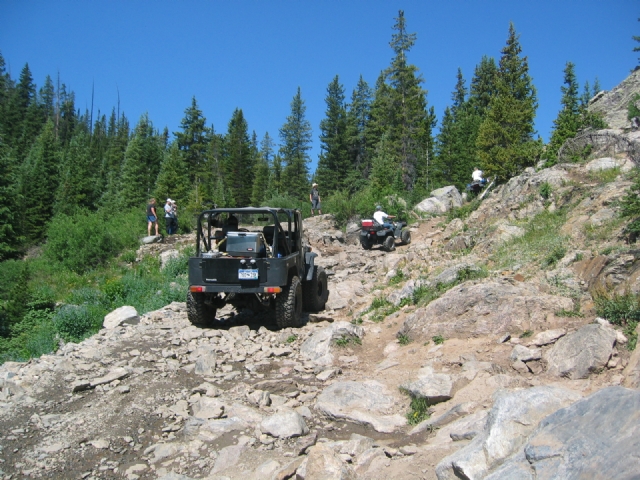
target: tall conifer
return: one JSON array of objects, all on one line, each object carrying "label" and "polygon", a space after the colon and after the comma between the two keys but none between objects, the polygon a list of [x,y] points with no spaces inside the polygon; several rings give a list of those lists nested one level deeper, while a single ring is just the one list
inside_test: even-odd
[{"label": "tall conifer", "polygon": [[308,153],[311,147],[311,141],[312,131],[310,123],[306,118],[306,107],[302,98],[300,86],[291,103],[291,112],[279,132],[281,141],[280,152],[283,164],[282,185],[285,193],[295,198],[302,200],[308,195],[309,183],[309,177],[308,164],[310,160]]},{"label": "tall conifer", "polygon": [[315,180],[321,185],[325,195],[335,192],[343,188],[352,168],[348,153],[347,130],[347,118],[344,90],[337,74],[327,88],[327,94],[325,98],[326,108],[326,117],[320,121],[320,139],[321,151],[315,176]]},{"label": "tall conifer", "polygon": [[492,97],[487,115],[480,127],[476,144],[485,174],[489,176],[495,176],[500,180],[504,181],[521,172],[524,168],[533,165],[541,150],[541,143],[533,139],[535,113],[537,106],[536,91],[528,72],[528,59],[520,55],[522,50],[514,27],[511,22],[506,46],[502,50],[496,85],[496,95]]}]

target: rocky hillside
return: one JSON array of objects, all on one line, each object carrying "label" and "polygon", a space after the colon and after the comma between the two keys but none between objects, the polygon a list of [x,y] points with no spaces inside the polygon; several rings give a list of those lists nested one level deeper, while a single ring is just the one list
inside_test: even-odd
[{"label": "rocky hillside", "polygon": [[[5,363],[0,370],[0,478],[255,479],[392,479],[637,478],[640,441],[640,349],[628,350],[635,337],[595,314],[596,292],[640,292],[640,251],[626,242],[617,204],[631,183],[627,175],[637,160],[632,152],[601,150],[599,145],[588,163],[558,165],[548,169],[529,169],[488,194],[483,201],[462,205],[468,217],[432,216],[411,224],[412,242],[389,254],[376,247],[366,252],[358,244],[358,224],[339,230],[329,214],[305,220],[309,241],[329,275],[330,298],[324,313],[307,315],[303,328],[278,330],[272,317],[226,308],[218,312],[219,327],[205,330],[189,325],[184,302],[141,316],[127,308],[109,315],[100,334],[24,364]],[[177,244],[143,246],[140,251],[171,257]],[[445,210],[462,201],[449,188],[434,205]],[[638,133],[613,132],[634,144],[640,142]]]}]

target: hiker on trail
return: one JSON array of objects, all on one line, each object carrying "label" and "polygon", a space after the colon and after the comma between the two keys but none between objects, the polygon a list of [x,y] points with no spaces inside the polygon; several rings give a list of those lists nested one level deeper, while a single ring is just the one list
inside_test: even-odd
[{"label": "hiker on trail", "polygon": [[155,225],[155,235],[157,236],[159,235],[157,219],[156,204],[156,198],[151,198],[147,206],[148,233],[148,236],[151,236],[152,225]]},{"label": "hiker on trail", "polygon": [[165,222],[167,231],[167,235],[171,235],[173,233],[173,229],[174,219],[172,213],[173,206],[171,198],[167,198],[166,203],[164,207],[165,215]]},{"label": "hiker on trail", "polygon": [[311,211],[312,217],[314,214],[314,209],[317,209],[319,215],[322,215],[321,208],[321,202],[319,192],[317,188],[319,184],[313,183],[311,192],[310,193]]}]

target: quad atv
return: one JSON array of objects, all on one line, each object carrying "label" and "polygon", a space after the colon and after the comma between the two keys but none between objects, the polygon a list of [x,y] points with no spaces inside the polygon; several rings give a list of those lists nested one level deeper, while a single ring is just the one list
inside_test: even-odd
[{"label": "quad atv", "polygon": [[187,306],[188,318],[192,324],[202,326],[214,326],[217,310],[229,303],[237,308],[249,308],[255,311],[270,310],[275,312],[276,321],[279,327],[301,327],[301,315],[303,308],[307,311],[323,311],[328,298],[327,275],[322,267],[314,265],[316,254],[303,242],[302,217],[299,210],[264,207],[248,208],[216,208],[202,212],[197,221],[197,242],[195,256],[189,259],[189,290],[187,296]]},{"label": "quad atv", "polygon": [[394,222],[395,229],[388,228],[372,219],[364,219],[361,223],[360,243],[365,250],[370,250],[375,245],[382,245],[383,249],[388,252],[395,250],[395,242],[398,238],[403,245],[409,244],[411,241],[410,231],[406,228],[406,222]]}]

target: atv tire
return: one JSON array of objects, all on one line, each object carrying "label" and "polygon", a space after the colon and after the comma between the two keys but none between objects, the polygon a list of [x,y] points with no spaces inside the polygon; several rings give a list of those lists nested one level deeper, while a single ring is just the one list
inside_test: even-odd
[{"label": "atv tire", "polygon": [[323,267],[315,267],[313,273],[312,280],[302,283],[303,297],[303,303],[305,311],[317,312],[323,310],[328,298],[327,275]]},{"label": "atv tire", "polygon": [[276,296],[276,322],[279,328],[293,327],[297,327],[301,326],[302,303],[302,286],[299,277],[294,276],[289,285],[283,288],[281,293]]},{"label": "atv tire", "polygon": [[411,243],[411,235],[409,230],[402,230],[401,233],[401,240],[404,245],[407,245]]},{"label": "atv tire", "polygon": [[388,251],[386,252],[391,252],[395,250],[395,239],[393,235],[389,235],[384,239],[383,246],[384,250]]},{"label": "atv tire", "polygon": [[193,325],[201,327],[209,327],[214,324],[217,311],[217,309],[205,303],[205,295],[202,293],[195,293],[188,291],[186,304],[187,308],[187,315],[189,320]]},{"label": "atv tire", "polygon": [[370,250],[372,248],[373,244],[373,242],[369,239],[365,237],[363,238],[361,238],[360,242],[362,247],[366,250]]}]

